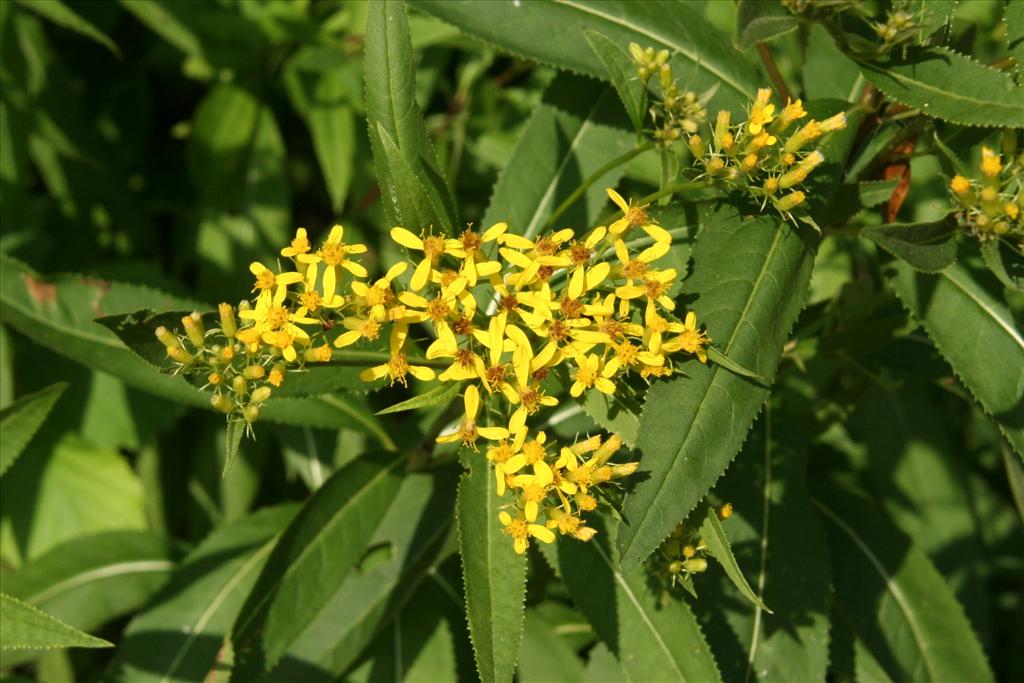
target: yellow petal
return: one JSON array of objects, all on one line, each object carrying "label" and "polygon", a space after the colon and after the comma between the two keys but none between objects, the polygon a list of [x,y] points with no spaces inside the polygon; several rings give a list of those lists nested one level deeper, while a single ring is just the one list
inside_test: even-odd
[{"label": "yellow petal", "polygon": [[369,368],[362,371],[359,376],[361,380],[368,382],[378,380],[388,375],[388,364],[383,364]]},{"label": "yellow petal", "polygon": [[612,188],[606,188],[606,192],[609,197],[619,208],[623,213],[628,212],[629,207],[626,201]]},{"label": "yellow petal", "polygon": [[390,232],[391,239],[402,246],[412,249],[423,250],[423,241],[410,231],[401,227],[393,227]]},{"label": "yellow petal", "polygon": [[476,385],[469,385],[466,389],[464,395],[465,416],[470,420],[474,420],[479,411],[480,401],[479,391]]},{"label": "yellow petal", "polygon": [[333,243],[340,243],[343,239],[344,233],[344,229],[342,225],[338,224],[333,226],[326,241]]},{"label": "yellow petal", "polygon": [[509,431],[502,427],[478,427],[478,431],[479,435],[488,440],[500,440],[509,437]]},{"label": "yellow petal", "polygon": [[536,524],[531,524],[527,526],[529,534],[544,543],[553,543],[555,540],[555,534],[544,526]]},{"label": "yellow petal", "polygon": [[425,258],[418,264],[410,281],[410,288],[414,291],[419,291],[427,284],[431,270],[430,260]]},{"label": "yellow petal", "polygon": [[432,381],[435,377],[435,371],[429,367],[421,366],[415,366],[411,365],[409,368],[409,374],[422,381]]}]

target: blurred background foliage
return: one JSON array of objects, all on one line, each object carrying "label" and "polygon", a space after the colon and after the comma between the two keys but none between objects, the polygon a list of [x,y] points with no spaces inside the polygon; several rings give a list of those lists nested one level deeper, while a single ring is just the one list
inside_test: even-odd
[{"label": "blurred background foliage", "polygon": [[[4,0],[0,5],[0,250],[44,274],[69,273],[84,277],[72,316],[88,315],[95,280],[140,283],[207,307],[246,295],[250,260],[271,261],[297,225],[319,236],[339,220],[371,248],[368,267],[399,258],[388,240],[367,137],[363,95],[363,43],[368,4],[336,1],[148,0],[39,2]],[[795,337],[810,340],[787,348],[779,382],[787,403],[775,406],[794,445],[807,454],[810,476],[848,479],[886,501],[884,511],[926,551],[960,598],[1000,679],[1021,681],[1024,640],[1021,521],[1006,480],[1013,459],[996,430],[956,384],[949,368],[908,324],[905,312],[881,283],[866,242],[840,235],[826,240],[817,258],[809,303]],[[183,554],[212,530],[263,506],[301,499],[374,437],[355,431],[260,424],[258,440],[244,443],[230,478],[221,479],[225,427],[222,416],[173,404],[71,360],[6,325],[0,328],[0,406],[59,381],[68,387],[26,453],[2,479],[0,553],[5,581],[55,548],[140,546],[157,561],[153,582],[99,607],[84,598],[53,612],[113,640]],[[442,169],[453,189],[463,221],[479,219],[524,126],[556,71],[496,53],[437,20],[412,11],[408,22],[418,58],[416,93]],[[803,29],[771,44],[782,72],[811,98],[846,97],[852,73],[819,27]],[[532,562],[523,651],[549,657],[549,632],[572,651],[588,648],[595,639],[542,562]],[[949,207],[939,154],[925,146],[912,161],[910,196],[899,217],[906,222],[934,219]],[[1002,2],[960,2],[953,31],[961,49],[983,61],[1000,57],[998,36]],[[47,653],[37,661],[41,680],[91,680],[107,663],[102,650]],[[725,588],[708,587],[696,609],[710,637],[733,615]],[[644,155],[628,165],[625,183],[639,195],[658,187],[659,160]],[[699,3],[709,21],[732,34],[732,2]],[[961,127],[947,143],[966,154],[986,133]],[[758,530],[753,524],[734,539],[741,562],[753,552]],[[450,611],[426,585],[417,595],[427,613]],[[739,477],[765,475],[755,467],[740,466],[722,483],[724,499]],[[816,355],[816,330],[830,331],[831,355]],[[451,558],[438,572],[459,585],[457,559]],[[460,672],[474,671],[464,646],[456,649]],[[591,652],[592,671],[612,658],[598,648]],[[524,657],[520,680],[543,680],[543,672],[531,672]],[[379,409],[395,400],[386,392],[368,399]],[[909,389],[889,382],[893,372],[911,383]],[[715,646],[724,674],[729,658]],[[837,650],[834,665],[854,654]],[[1020,298],[1010,307],[1020,321]]]}]

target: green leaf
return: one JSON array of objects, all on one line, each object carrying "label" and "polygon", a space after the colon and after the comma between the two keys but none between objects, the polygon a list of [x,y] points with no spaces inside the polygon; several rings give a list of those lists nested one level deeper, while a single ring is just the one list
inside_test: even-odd
[{"label": "green leaf", "polygon": [[19,0],[19,5],[32,11],[58,26],[65,28],[80,34],[100,44],[117,57],[121,57],[121,52],[111,38],[98,28],[59,0]]},{"label": "green leaf", "polygon": [[[995,239],[980,242],[980,250],[984,263],[996,278],[1004,285],[1018,291],[1024,290],[1024,275],[1011,276],[1007,269],[1003,256],[1001,240]],[[1022,272],[1024,266],[1018,258],[1011,262],[1015,267],[1015,272]]]},{"label": "green leaf", "polygon": [[889,224],[864,228],[860,234],[907,263],[916,270],[927,273],[934,273],[944,269],[956,260],[957,248],[955,237],[957,230],[956,223],[948,218],[936,222],[909,224]]},{"label": "green leaf", "polygon": [[738,50],[745,50],[758,42],[768,41],[791,32],[799,26],[799,20],[780,3],[766,2],[755,0],[737,0],[736,11],[736,22],[733,43]]},{"label": "green leaf", "polygon": [[860,62],[862,73],[880,90],[895,101],[921,110],[924,114],[955,123],[971,126],[1024,128],[1024,89],[1014,83],[1009,74],[992,69],[968,57],[941,47],[924,48],[911,46],[901,50],[897,50],[885,60]]},{"label": "green leaf", "polygon": [[736,374],[753,380],[759,384],[769,386],[771,382],[733,361],[715,348],[716,347],[710,346],[706,349],[709,360]]},{"label": "green leaf", "polygon": [[462,476],[456,503],[460,552],[462,560],[466,600],[466,613],[479,676],[483,683],[511,681],[515,668],[523,631],[526,578],[526,558],[515,554],[511,537],[503,533],[498,514],[504,502],[497,494],[495,477],[488,462],[481,458],[472,458],[468,472]]},{"label": "green leaf", "polygon": [[203,50],[200,40],[191,29],[172,12],[168,10],[163,2],[148,0],[120,0],[121,6],[165,40],[188,56],[203,57]]},{"label": "green leaf", "polygon": [[583,665],[573,648],[535,608],[526,609],[524,632],[521,649],[519,654],[518,679],[521,683],[582,683],[584,674]]},{"label": "green leaf", "polygon": [[[66,624],[83,631],[93,630],[114,619],[138,610],[154,595],[167,580],[175,566],[177,554],[168,540],[147,532],[123,531],[82,536],[57,546],[38,559],[25,565],[16,573],[4,573],[4,590],[12,596],[36,607]],[[5,668],[31,658],[39,653],[29,650],[22,653],[6,653],[0,660]]]},{"label": "green leaf", "polygon": [[194,117],[188,150],[189,170],[196,184],[207,201],[214,205],[219,205],[223,198],[242,185],[249,148],[255,135],[260,113],[260,104],[252,92],[238,85],[229,83],[219,83],[210,90],[196,110]]},{"label": "green leaf", "polygon": [[174,573],[170,582],[128,626],[110,668],[111,680],[138,683],[193,683],[206,678],[216,665],[224,641],[236,616],[273,546],[273,540],[295,514],[297,504],[268,508],[218,528],[191,553]]},{"label": "green leaf", "polygon": [[[415,99],[415,70],[404,1],[383,0],[370,4],[365,38],[365,94],[368,129],[375,165],[389,220],[394,224],[402,224],[415,232],[433,225],[452,234],[458,222],[450,190],[438,169],[437,160],[429,142],[421,111]],[[389,137],[394,149],[388,149],[385,142]],[[413,201],[403,198],[410,193]],[[410,186],[410,179],[417,181]]]},{"label": "green leaf", "polygon": [[246,430],[246,424],[244,420],[234,419],[229,419],[226,424],[225,435],[225,459],[222,476],[226,478],[229,470],[238,452],[239,447]]},{"label": "green leaf", "polygon": [[925,556],[864,501],[837,490],[830,489],[814,500],[826,521],[832,557],[833,576],[839,607],[880,667],[894,680],[926,680],[993,681],[994,677],[971,627],[943,578]]},{"label": "green leaf", "polygon": [[[642,453],[640,469],[651,473],[624,500],[623,515],[626,523],[619,534],[619,550],[626,570],[637,567],[699,502],[732,461],[769,390],[718,366],[690,363],[684,376],[655,383],[647,394],[644,411],[640,418],[638,446]],[[683,284],[682,295],[697,296],[693,304],[687,303],[721,352],[740,365],[767,379],[773,378],[788,334],[805,302],[819,234],[803,225],[792,226],[769,214],[746,218],[729,205],[721,205],[702,221],[704,227],[692,248],[693,272]],[[852,110],[848,129],[832,135],[821,147],[827,162],[809,183],[811,213],[817,217],[827,208],[853,141],[860,114]],[[821,102],[809,104],[810,114],[820,117],[847,103]]]},{"label": "green leaf", "polygon": [[[612,89],[578,76],[560,73],[546,90],[542,102],[533,112],[495,186],[482,223],[486,227],[505,220],[511,231],[532,238],[541,232],[553,210],[572,193],[583,179],[591,175],[612,159],[628,151],[633,145],[634,135],[629,132],[627,119],[611,106],[614,96]],[[608,202],[604,187],[616,185],[624,170],[620,167],[609,172],[592,185],[578,203],[561,216],[562,223],[582,226],[595,224]]]},{"label": "green leaf", "polygon": [[69,626],[34,607],[4,593],[0,597],[0,620],[3,624],[2,637],[0,646],[3,650],[32,649],[47,649],[77,647],[93,648],[113,647],[112,643],[82,632]]},{"label": "green leaf", "polygon": [[399,467],[406,459],[392,454],[364,454],[336,473],[316,491],[282,535],[235,622],[232,638],[236,659],[231,679],[248,681],[276,665],[284,653],[323,607],[323,601],[335,592],[362,554],[402,482]]},{"label": "green leaf", "polygon": [[[700,8],[684,1],[655,0],[646,2],[627,0],[608,0],[598,4],[569,0],[523,4],[510,0],[482,3],[468,3],[449,0],[414,0],[413,6],[456,26],[473,36],[519,56],[600,78],[608,78],[607,70],[599,57],[591,49],[583,32],[588,29],[602,34],[624,49],[632,42],[672,52],[674,72],[689,81],[694,92],[702,92],[721,83],[712,101],[714,106],[740,111],[755,94],[760,79],[747,60],[733,50],[726,37],[705,19]],[[551,38],[551,27],[570,27],[574,30],[561,32],[556,40]]]},{"label": "green leaf", "polygon": [[618,525],[608,518],[591,518],[590,523],[599,531],[594,539],[586,543],[564,538],[558,541],[559,567],[571,597],[604,642],[616,655],[629,681],[717,681],[721,679],[714,657],[690,609],[684,600],[675,598],[663,603],[651,588],[645,570],[641,567],[629,572],[622,571],[615,550]]},{"label": "green leaf", "polygon": [[266,678],[267,682],[289,683],[299,679],[313,666],[338,676],[348,669],[366,648],[389,624],[428,576],[435,576],[433,568],[446,554],[445,545],[451,534],[456,478],[450,468],[439,470],[435,475],[411,474],[406,476],[388,511],[369,543],[371,549],[361,561],[356,571],[350,573],[336,592],[324,602],[323,609],[294,643],[280,663]]},{"label": "green leaf", "polygon": [[442,384],[424,393],[393,405],[374,414],[378,415],[389,414],[408,411],[447,403],[457,396],[462,387],[458,382],[449,384]]},{"label": "green leaf", "polygon": [[1003,19],[1005,26],[1005,38],[1010,56],[1014,59],[1014,67],[1019,83],[1024,79],[1024,7],[1020,3],[1008,2],[1005,6]]},{"label": "green leaf", "polygon": [[582,404],[585,411],[597,424],[610,433],[618,433],[622,438],[624,443],[631,448],[635,447],[639,425],[640,404],[634,399],[623,396],[621,391],[617,391],[614,395],[609,396],[598,391],[587,391],[582,397]]},{"label": "green leaf", "polygon": [[[639,427],[638,446],[642,453],[640,469],[651,473],[625,499],[623,514],[627,523],[618,536],[625,569],[637,567],[701,499],[736,454],[768,393],[766,389],[720,366],[689,363],[684,376],[654,384],[648,392]],[[709,217],[693,248],[693,273],[684,283],[683,292],[700,295],[692,306],[714,342],[724,354],[763,377],[773,378],[787,334],[804,304],[817,241],[807,228],[795,228],[767,216],[746,219],[729,207],[723,207]]]},{"label": "green leaf", "polygon": [[808,36],[800,75],[803,82],[805,95],[810,101],[833,98],[856,103],[859,99],[866,84],[857,64],[838,48],[835,41],[824,26],[819,23],[814,23],[809,26]]},{"label": "green leaf", "polygon": [[991,416],[1016,452],[1024,458],[1024,339],[1008,307],[987,291],[980,280],[986,273],[972,270],[962,263],[955,263],[936,275],[918,273],[905,263],[895,262],[890,282],[906,308],[921,324],[940,352],[986,412]]},{"label": "green leaf", "polygon": [[62,382],[50,386],[37,392],[22,397],[12,404],[0,411],[0,440],[3,444],[3,448],[0,452],[0,477],[4,474],[19,456],[48,416],[53,407],[66,389],[68,385]]},{"label": "green leaf", "polygon": [[607,76],[618,94],[635,129],[639,132],[642,128],[646,105],[646,87],[636,74],[636,65],[625,50],[602,34],[591,30],[585,30],[584,34],[591,48],[607,69]]},{"label": "green leaf", "polygon": [[325,179],[333,210],[339,214],[344,206],[352,176],[353,162],[356,149],[355,115],[348,102],[348,80],[343,72],[327,71],[318,79],[307,116],[307,122],[312,136],[314,149]]},{"label": "green leaf", "polygon": [[782,447],[775,441],[766,448],[766,422],[772,413],[764,412],[739,456],[714,489],[714,499],[732,503],[733,515],[722,525],[727,529],[740,571],[752,580],[762,599],[776,608],[770,615],[747,601],[736,600],[732,579],[710,571],[699,581],[701,598],[694,607],[722,667],[724,680],[746,680],[753,677],[765,681],[801,681],[824,680],[829,661],[831,587],[827,545],[820,521],[807,493],[805,480],[806,458],[804,451]]},{"label": "green leaf", "polygon": [[738,565],[728,538],[715,509],[708,505],[703,520],[700,526],[700,533],[707,546],[708,553],[720,563],[729,579],[745,598],[759,608],[771,614],[772,612],[750,586]]}]

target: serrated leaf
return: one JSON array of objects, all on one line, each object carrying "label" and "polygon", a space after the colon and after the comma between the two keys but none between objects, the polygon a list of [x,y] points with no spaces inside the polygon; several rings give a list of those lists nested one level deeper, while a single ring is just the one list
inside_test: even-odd
[{"label": "serrated leaf", "polygon": [[[264,680],[268,683],[289,683],[299,679],[311,666],[339,675],[348,670],[375,637],[386,628],[445,554],[453,519],[453,504],[457,479],[448,468],[433,474],[411,474],[406,476],[385,517],[369,543],[370,548],[385,558],[371,566],[364,557],[358,570],[349,574],[340,587],[324,604],[322,610],[295,642],[281,662]],[[421,520],[431,520],[432,524],[420,524]]]},{"label": "serrated leaf", "polygon": [[524,634],[519,658],[518,679],[521,683],[582,683],[584,672],[583,665],[573,648],[540,614],[536,608],[526,609]]},{"label": "serrated leaf", "polygon": [[272,668],[322,608],[324,600],[333,594],[365,551],[367,544],[384,515],[401,482],[399,467],[406,459],[393,453],[371,454],[362,455],[334,474],[306,503],[278,541],[236,621],[231,633],[236,660],[231,680],[248,681]]},{"label": "serrated leaf", "polygon": [[219,528],[190,553],[174,573],[170,582],[128,626],[110,669],[109,680],[127,683],[193,683],[206,678],[216,665],[222,645],[241,606],[271,550],[274,538],[297,512],[298,505],[285,505],[265,509]]},{"label": "serrated leaf", "polygon": [[805,487],[806,455],[801,451],[781,447],[774,441],[766,448],[766,412],[760,419],[740,455],[714,489],[715,500],[733,504],[733,514],[725,523],[740,570],[749,578],[762,598],[776,609],[770,616],[748,602],[736,600],[732,581],[720,574],[715,581],[710,573],[700,581],[701,598],[694,607],[722,667],[725,680],[791,681],[824,680],[829,661],[831,584],[826,539]]},{"label": "serrated leaf", "polygon": [[926,48],[910,46],[903,50],[895,50],[885,61],[859,61],[863,75],[875,86],[893,100],[918,109],[924,114],[955,123],[972,126],[1024,128],[1024,89],[1016,85],[1008,74],[989,68],[970,58],[947,49],[938,47]]},{"label": "serrated leaf", "polygon": [[[1004,285],[1018,291],[1024,290],[1024,275],[1011,276],[1007,269],[1003,256],[1001,240],[995,239],[981,242],[980,250],[984,263],[996,278]],[[1010,263],[1016,267],[1014,272],[1024,272],[1024,265],[1018,257],[1016,261]]]},{"label": "serrated leaf", "polygon": [[989,293],[980,282],[984,272],[975,272],[962,263],[955,263],[936,275],[915,272],[907,263],[895,262],[890,282],[906,308],[921,324],[940,352],[986,412],[996,423],[1016,452],[1024,458],[1024,339],[1007,306]]},{"label": "serrated leaf", "polygon": [[889,224],[864,228],[860,234],[919,271],[929,273],[941,271],[956,260],[957,248],[955,237],[957,230],[956,223],[949,218],[934,222],[910,224]]},{"label": "serrated leaf", "polygon": [[[365,93],[367,121],[375,166],[390,221],[394,224],[401,224],[416,232],[432,225],[451,233],[458,223],[451,192],[439,171],[436,158],[429,142],[421,111],[415,99],[415,70],[404,1],[383,0],[370,4],[365,37]],[[389,152],[384,147],[387,137],[395,148]],[[408,175],[418,181],[410,187]],[[400,177],[395,176],[396,168],[402,172]],[[413,201],[404,198],[411,193]]]},{"label": "serrated leaf", "polygon": [[226,478],[233,462],[238,452],[241,442],[246,430],[246,424],[244,420],[236,419],[228,419],[225,431],[225,460],[222,472],[222,477]]},{"label": "serrated leaf", "polygon": [[[599,78],[607,78],[605,67],[586,41],[584,30],[589,29],[602,34],[624,49],[632,42],[657,49],[668,49],[673,55],[674,72],[685,76],[694,91],[701,92],[721,83],[711,106],[740,111],[755,94],[760,79],[749,62],[731,48],[726,37],[707,21],[699,8],[687,2],[611,0],[595,4],[572,0],[523,3],[513,0],[471,3],[448,0],[414,0],[413,6],[460,28],[471,35],[517,55]],[[550,30],[556,26],[573,26],[574,30],[560,33],[557,40],[551,39]]]},{"label": "serrated leaf", "polygon": [[117,57],[121,57],[121,52],[111,38],[93,24],[59,0],[19,0],[19,5],[39,15],[58,26],[69,29],[94,41],[104,47]]},{"label": "serrated leaf", "polygon": [[629,681],[721,681],[715,659],[686,601],[675,597],[663,603],[652,589],[643,568],[628,572],[621,570],[615,550],[618,525],[609,518],[593,518],[588,521],[599,531],[593,540],[585,543],[565,538],[558,540],[558,554],[560,570],[573,601],[584,614],[603,641],[616,655]]},{"label": "serrated leaf", "polygon": [[838,490],[829,488],[814,499],[825,520],[832,556],[833,577],[840,609],[879,666],[894,680],[927,681],[941,680],[984,681],[995,680],[976,637],[944,579],[921,552],[864,501]]},{"label": "serrated leaf", "polygon": [[[642,453],[640,469],[651,473],[625,499],[623,513],[626,523],[618,537],[625,569],[638,566],[700,500],[739,450],[747,431],[768,394],[766,389],[717,365],[689,363],[684,376],[654,384],[648,392],[639,427],[638,446]],[[707,328],[712,341],[725,354],[764,377],[773,378],[789,330],[804,303],[817,241],[809,229],[792,227],[766,216],[746,219],[727,206],[710,215],[693,248],[693,274],[684,283],[683,292],[699,295],[691,307]]]},{"label": "serrated leaf", "polygon": [[899,181],[895,179],[886,181],[863,181],[856,183],[844,183],[838,187],[828,209],[826,216],[823,220],[823,225],[831,225],[845,222],[854,216],[862,209],[872,207],[889,200]]},{"label": "serrated leaf", "polygon": [[637,67],[629,55],[618,45],[602,34],[586,28],[584,34],[589,45],[607,69],[607,78],[611,81],[637,132],[641,130],[645,113],[646,95],[645,85],[636,74]]},{"label": "serrated leaf", "polygon": [[4,444],[0,454],[0,476],[2,476],[17,459],[44,421],[67,387],[67,383],[61,382],[34,393],[20,397],[17,401],[0,411],[0,441]]},{"label": "serrated leaf", "polygon": [[[500,221],[508,222],[510,231],[532,238],[541,232],[553,210],[575,190],[581,179],[591,175],[612,159],[629,150],[635,136],[629,132],[627,118],[614,111],[612,89],[586,78],[560,73],[546,90],[541,104],[534,110],[494,188],[482,224],[488,227]],[[608,200],[603,188],[616,184],[623,173],[622,167],[610,171],[591,186],[581,199],[561,217],[564,224],[591,225],[598,219]]]},{"label": "serrated leaf", "polygon": [[585,411],[597,424],[610,433],[616,433],[620,435],[627,446],[631,448],[635,447],[638,433],[641,406],[635,399],[623,397],[620,390],[613,395],[609,396],[598,391],[587,391],[582,398],[582,404]]},{"label": "serrated leaf", "polygon": [[462,387],[458,382],[449,384],[442,384],[425,393],[395,404],[375,413],[377,415],[381,415],[402,412],[447,403],[457,396]]},{"label": "serrated leaf", "polygon": [[1013,2],[1007,2],[1004,11],[1005,38],[1010,56],[1014,59],[1014,68],[1018,78],[1018,84],[1024,80],[1024,4]]},{"label": "serrated leaf", "polygon": [[113,647],[112,643],[80,631],[3,592],[0,596],[0,621],[3,625],[0,647],[4,650],[65,648],[76,647],[92,648]]},{"label": "serrated leaf", "polygon": [[799,25],[799,20],[781,4],[756,0],[737,0],[736,11],[736,22],[733,43],[738,50],[745,50],[756,43],[770,40],[795,30]]},{"label": "serrated leaf", "polygon": [[706,512],[700,526],[701,536],[707,546],[708,553],[719,562],[730,580],[743,596],[757,607],[771,614],[772,612],[750,586],[738,565],[727,535],[713,507],[707,506]]},{"label": "serrated leaf", "polygon": [[768,387],[770,383],[766,379],[732,360],[712,345],[706,348],[708,358],[710,361],[740,376],[753,380],[757,383]]},{"label": "serrated leaf", "polygon": [[504,502],[497,496],[495,476],[486,460],[473,457],[469,471],[462,476],[456,503],[460,552],[462,560],[466,600],[466,613],[479,676],[484,683],[498,683],[512,680],[523,632],[526,579],[526,557],[514,554],[511,537],[503,533],[497,514]]}]

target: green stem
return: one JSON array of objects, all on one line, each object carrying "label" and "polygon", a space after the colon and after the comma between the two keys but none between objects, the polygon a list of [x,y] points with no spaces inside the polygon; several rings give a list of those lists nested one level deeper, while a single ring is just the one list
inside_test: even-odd
[{"label": "green stem", "polygon": [[547,230],[552,228],[559,218],[596,182],[607,173],[620,165],[626,163],[642,153],[652,149],[656,144],[652,141],[648,141],[613,159],[585,179],[582,184],[559,205],[552,213],[545,226]]}]

